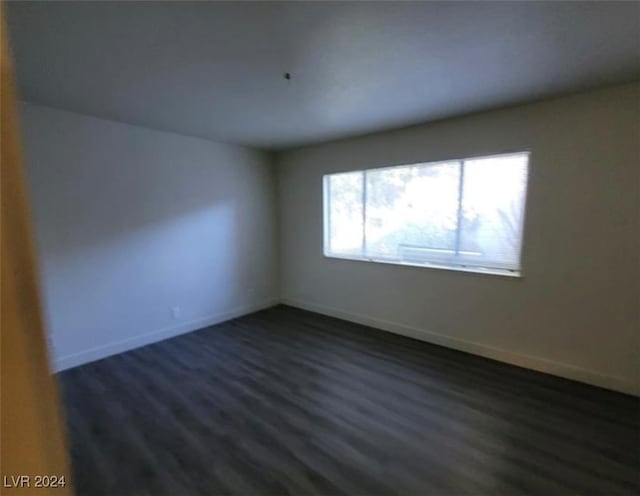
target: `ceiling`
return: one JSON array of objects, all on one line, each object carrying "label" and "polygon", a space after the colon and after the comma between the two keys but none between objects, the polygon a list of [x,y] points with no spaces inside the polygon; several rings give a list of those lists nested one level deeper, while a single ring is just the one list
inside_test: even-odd
[{"label": "ceiling", "polygon": [[414,124],[640,78],[640,3],[588,2],[337,2],[9,2],[8,17],[21,98],[32,102],[152,128],[267,149],[282,149]]}]

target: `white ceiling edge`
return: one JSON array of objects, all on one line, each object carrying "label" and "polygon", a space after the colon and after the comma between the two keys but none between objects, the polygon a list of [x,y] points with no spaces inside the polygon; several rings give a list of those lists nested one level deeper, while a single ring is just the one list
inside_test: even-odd
[{"label": "white ceiling edge", "polygon": [[504,105],[492,106],[475,111],[452,114],[413,123],[366,132],[338,136],[334,138],[311,141],[303,144],[281,147],[263,147],[216,139],[210,137],[184,133],[174,129],[161,128],[88,113],[20,98],[18,102],[51,109],[58,111],[66,112],[90,118],[107,121],[129,126],[191,138],[208,141],[214,143],[239,147],[272,154],[276,154],[337,143],[364,138],[399,132],[415,128],[453,121],[470,117],[554,101],[563,99],[636,84],[640,85],[640,77],[628,81],[602,85],[598,85],[575,91],[570,91]]}]

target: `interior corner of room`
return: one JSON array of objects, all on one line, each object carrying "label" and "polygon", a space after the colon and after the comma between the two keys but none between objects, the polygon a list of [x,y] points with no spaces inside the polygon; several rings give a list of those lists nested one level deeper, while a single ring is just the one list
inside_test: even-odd
[{"label": "interior corner of room", "polygon": [[[133,126],[25,102],[21,106],[28,171],[34,209],[54,368],[60,370],[281,303],[305,308],[534,369],[631,393],[637,393],[637,272],[635,261],[637,190],[637,82],[406,129],[275,153],[275,161],[267,152]],[[522,149],[531,149],[526,221],[522,259],[526,276],[518,281],[482,274],[364,263],[323,257],[322,177],[329,172]]]},{"label": "interior corner of room", "polygon": [[[577,469],[569,462],[553,476],[522,475],[532,491],[588,490],[601,459],[606,473],[592,487],[633,491],[629,467],[638,461],[611,456],[604,434],[597,449],[578,439],[601,421],[617,433],[638,428],[630,419],[640,394],[640,51],[638,3],[436,2],[374,3],[173,2],[8,2],[7,13],[20,93],[19,114],[52,373],[71,376],[69,390],[94,380],[130,421],[143,403],[164,418],[179,418],[184,407],[166,407],[152,394],[159,382],[132,384],[130,392],[117,388],[119,377],[142,376],[156,364],[176,396],[182,376],[189,392],[200,376],[205,393],[193,408],[224,426],[232,404],[246,412],[281,397],[283,423],[305,432],[315,417],[294,402],[319,401],[335,416],[324,420],[345,435],[328,446],[309,434],[332,458],[321,462],[309,453],[291,462],[288,452],[301,449],[292,433],[277,453],[244,465],[205,479],[211,492],[249,494],[258,487],[299,494],[372,493],[381,481],[357,453],[367,443],[340,423],[356,419],[392,453],[404,445],[377,420],[403,431],[393,419],[421,418],[421,409],[404,396],[434,394],[445,403],[459,392],[460,430],[476,424],[525,450],[529,416],[513,430],[503,416],[485,418],[473,401],[485,394],[517,417],[530,404],[516,393],[522,383],[532,384],[534,409],[543,410],[547,398],[558,425],[610,397],[618,410],[594,414],[567,435],[587,461]],[[425,453],[438,494],[491,493],[491,488],[513,489],[508,469],[454,483],[444,475],[461,455],[453,447],[449,458],[442,462]],[[277,415],[267,421],[248,415],[247,430],[235,424],[229,443],[261,443],[258,431],[276,436]],[[78,413],[100,410],[94,397],[85,404],[69,398],[70,418],[78,420],[78,439],[99,439]],[[391,399],[382,417],[360,417],[375,401],[374,381],[408,416],[394,417]],[[217,460],[179,420],[174,426],[202,460]],[[408,467],[406,479],[394,472],[399,488],[417,488],[422,475]],[[319,466],[327,485],[304,475],[304,463]],[[347,460],[353,479],[331,464],[336,451]],[[231,382],[214,384],[207,356]],[[141,466],[157,463],[157,452],[140,448]],[[129,411],[118,402],[128,394],[143,399]],[[214,393],[226,406],[205,406]],[[440,381],[420,383],[427,369]],[[299,351],[303,364],[286,361]],[[628,415],[614,426],[619,410]],[[354,389],[360,403],[348,403]],[[631,440],[619,450],[634,451]],[[251,380],[270,390],[262,394]],[[424,439],[436,439],[436,427]],[[400,376],[416,381],[397,384]]]}]

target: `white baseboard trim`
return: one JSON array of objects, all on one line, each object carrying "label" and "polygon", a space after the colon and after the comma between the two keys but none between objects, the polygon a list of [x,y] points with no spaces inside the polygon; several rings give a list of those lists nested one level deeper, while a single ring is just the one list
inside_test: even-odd
[{"label": "white baseboard trim", "polygon": [[77,366],[146,345],[226,321],[279,304],[279,300],[274,298],[266,300],[258,304],[241,307],[213,314],[206,317],[189,321],[176,326],[172,326],[135,336],[131,338],[104,345],[61,357],[53,360],[52,367],[53,371],[57,372]]},{"label": "white baseboard trim", "polygon": [[284,297],[279,301],[287,305],[334,317],[417,339],[442,346],[492,359],[525,368],[534,370],[620,392],[633,395],[640,396],[640,384],[624,378],[605,375],[597,372],[572,365],[510,351],[470,341],[459,339],[425,330],[338,309],[332,307],[292,298]]}]

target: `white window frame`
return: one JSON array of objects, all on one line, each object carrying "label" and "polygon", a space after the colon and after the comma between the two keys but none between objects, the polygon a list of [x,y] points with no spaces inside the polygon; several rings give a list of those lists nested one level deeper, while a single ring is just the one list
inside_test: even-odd
[{"label": "white window frame", "polygon": [[[520,150],[518,151],[487,155],[479,155],[462,158],[403,164],[388,166],[374,167],[366,169],[346,170],[323,175],[323,256],[330,259],[334,259],[387,264],[411,267],[495,275],[516,278],[523,278],[522,253],[524,248],[529,176],[530,178],[531,150]],[[523,210],[522,224],[520,232],[520,251],[517,269],[509,268],[500,268],[498,263],[494,263],[492,267],[465,265],[460,265],[450,261],[444,255],[441,263],[432,261],[417,263],[404,261],[377,255],[373,257],[354,254],[337,254],[329,251],[330,210],[329,203],[329,178],[335,174],[362,172],[365,179],[362,195],[363,199],[363,227],[365,221],[366,211],[366,172],[418,165],[435,165],[443,163],[458,162],[464,164],[464,161],[510,156],[525,155],[527,159],[527,172]],[[464,165],[461,165],[461,177],[464,173]],[[363,250],[365,245],[363,228]],[[463,183],[463,176],[460,180],[461,188]]]}]

